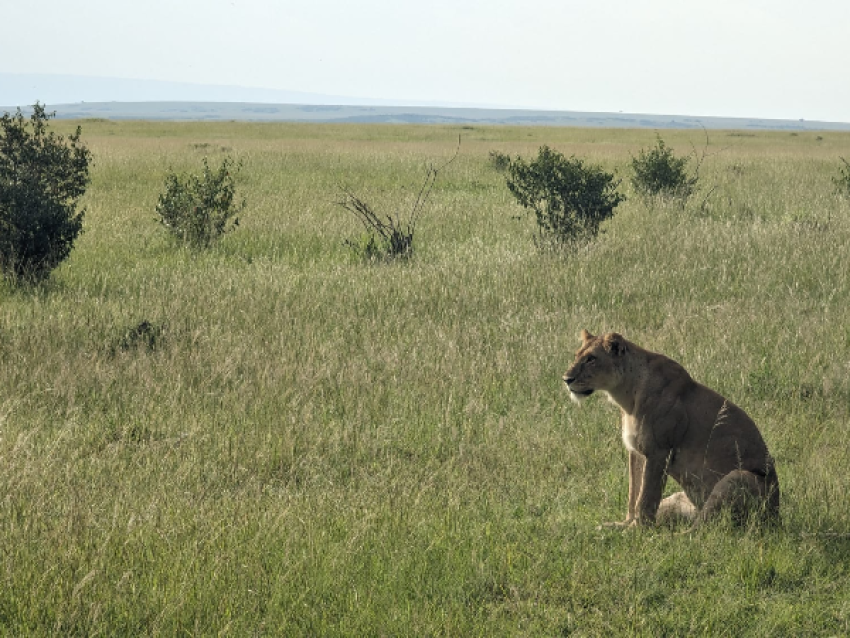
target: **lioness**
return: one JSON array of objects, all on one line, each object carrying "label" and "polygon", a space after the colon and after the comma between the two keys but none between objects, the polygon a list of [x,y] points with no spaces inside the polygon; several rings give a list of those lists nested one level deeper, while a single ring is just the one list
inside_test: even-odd
[{"label": "lioness", "polygon": [[[622,439],[629,453],[629,487],[627,516],[624,521],[611,525],[626,526],[690,521],[695,527],[729,506],[735,522],[742,522],[751,511],[767,519],[779,519],[779,484],[773,460],[756,425],[744,411],[714,391],[693,380],[681,365],[663,355],[645,350],[614,333],[595,336],[583,329],[581,336],[583,342],[572,365],[563,378],[574,400],[581,401],[597,390],[603,391],[622,410]],[[668,474],[682,487],[683,491],[661,499]]]}]

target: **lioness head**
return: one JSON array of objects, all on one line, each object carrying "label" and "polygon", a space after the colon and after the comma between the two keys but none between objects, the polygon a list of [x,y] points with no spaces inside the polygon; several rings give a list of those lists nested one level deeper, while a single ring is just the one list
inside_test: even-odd
[{"label": "lioness head", "polygon": [[627,343],[623,337],[616,333],[608,333],[604,335],[595,336],[582,329],[581,336],[583,342],[576,355],[573,365],[565,372],[563,379],[569,389],[571,397],[574,401],[579,402],[587,398],[596,390],[609,390],[615,387],[620,376],[621,360],[628,350]]}]

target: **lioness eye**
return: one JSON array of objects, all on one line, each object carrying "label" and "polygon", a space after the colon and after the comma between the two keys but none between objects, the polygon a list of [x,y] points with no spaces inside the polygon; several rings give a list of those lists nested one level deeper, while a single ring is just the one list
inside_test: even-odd
[{"label": "lioness eye", "polygon": [[590,355],[586,358],[585,362],[587,363],[591,363],[595,361],[596,360],[595,356],[591,355]]}]

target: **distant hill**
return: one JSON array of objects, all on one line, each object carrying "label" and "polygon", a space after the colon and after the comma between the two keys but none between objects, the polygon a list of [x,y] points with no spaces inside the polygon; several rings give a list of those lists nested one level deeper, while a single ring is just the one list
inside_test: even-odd
[{"label": "distant hill", "polygon": [[[612,113],[463,108],[324,105],[211,102],[120,102],[47,105],[49,110],[55,110],[59,119],[86,119],[99,118],[117,120],[228,121],[310,122],[319,123],[402,123],[425,124],[569,126],[582,127],[680,129],[704,128],[709,129],[819,131],[850,131],[850,123],[835,123],[799,120],[779,120]],[[0,107],[0,111],[14,111],[14,107]]]},{"label": "distant hill", "polygon": [[217,86],[146,80],[76,76],[0,73],[0,106],[0,112],[13,112],[17,105],[30,105],[38,100],[63,119],[95,118],[194,121],[247,121],[453,124],[468,125],[485,124],[633,128],[680,128],[789,130],[800,131],[833,130],[850,131],[850,124],[799,120],[781,120],[614,113],[527,110],[475,105],[404,105],[388,101],[245,87]]},{"label": "distant hill", "polygon": [[419,101],[415,102],[323,94],[263,88],[133,79],[52,74],[21,74],[0,72],[0,105],[22,106],[31,105],[37,100],[48,105],[111,102],[134,103],[149,102],[242,103],[318,105],[391,106],[421,106],[492,108],[509,107],[513,105],[501,105],[446,103]]}]

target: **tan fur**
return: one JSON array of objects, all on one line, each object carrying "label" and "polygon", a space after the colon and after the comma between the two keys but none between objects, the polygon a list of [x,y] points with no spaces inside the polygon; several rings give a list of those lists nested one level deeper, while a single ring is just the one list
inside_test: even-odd
[{"label": "tan fur", "polygon": [[[756,425],[743,410],[714,391],[696,382],[681,365],[663,355],[643,349],[614,332],[598,336],[582,331],[582,345],[564,379],[574,400],[583,400],[595,391],[604,391],[622,411],[622,437],[629,454],[629,494],[626,520],[615,525],[639,525],[687,521],[697,525],[715,516],[726,507],[730,508],[734,521],[743,522],[751,512],[770,520],[779,518],[779,484],[773,460]],[[672,477],[684,490],[661,500],[667,476]]]}]

